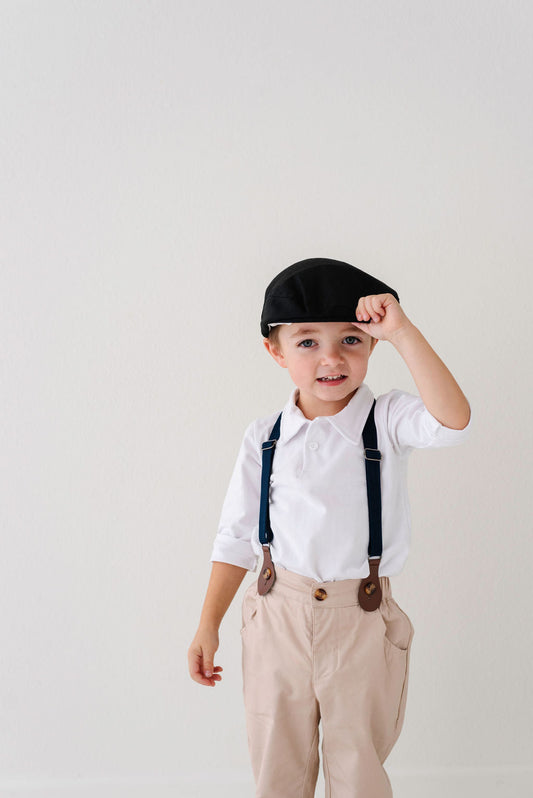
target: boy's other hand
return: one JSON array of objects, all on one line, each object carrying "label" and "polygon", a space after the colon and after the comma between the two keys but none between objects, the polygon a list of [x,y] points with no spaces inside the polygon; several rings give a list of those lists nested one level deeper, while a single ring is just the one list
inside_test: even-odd
[{"label": "boy's other hand", "polygon": [[207,686],[215,686],[216,682],[221,680],[220,672],[224,669],[219,666],[214,667],[214,656],[219,644],[219,638],[217,630],[207,630],[199,629],[196,634],[188,651],[188,658],[189,672],[192,679],[200,684]]},{"label": "boy's other hand", "polygon": [[359,325],[353,321],[354,326],[375,338],[382,340],[392,340],[395,335],[408,328],[413,326],[398,302],[391,293],[361,297],[356,308],[356,318],[360,321],[370,322]]}]

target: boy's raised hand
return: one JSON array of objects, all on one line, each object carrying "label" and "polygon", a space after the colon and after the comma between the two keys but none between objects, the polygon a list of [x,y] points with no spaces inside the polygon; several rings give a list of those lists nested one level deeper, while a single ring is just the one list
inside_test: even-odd
[{"label": "boy's raised hand", "polygon": [[411,326],[412,324],[393,295],[389,293],[361,297],[356,308],[356,318],[361,321],[369,321],[369,323],[359,324],[352,322],[357,328],[380,340],[391,340],[398,332]]},{"label": "boy's raised hand", "polygon": [[192,679],[200,684],[207,686],[215,686],[216,682],[221,680],[220,672],[224,669],[219,666],[214,667],[214,656],[219,644],[219,637],[217,631],[209,631],[199,629],[194,638],[188,651],[188,658],[189,672]]}]

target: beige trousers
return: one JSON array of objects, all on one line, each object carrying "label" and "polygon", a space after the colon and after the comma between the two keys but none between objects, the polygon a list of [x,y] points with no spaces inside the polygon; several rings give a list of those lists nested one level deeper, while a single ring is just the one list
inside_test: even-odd
[{"label": "beige trousers", "polygon": [[398,738],[404,721],[407,692],[410,649],[414,631],[411,621],[392,598],[389,578],[380,576],[383,597],[380,609],[366,613],[357,602],[360,579],[321,583],[278,567],[276,582],[268,594],[259,596],[255,581],[245,592],[242,606],[243,688],[250,756],[256,785],[256,798],[310,798],[314,797],[319,765],[318,739],[320,722],[322,726],[322,759],[327,798],[391,798],[391,785],[383,764]]}]

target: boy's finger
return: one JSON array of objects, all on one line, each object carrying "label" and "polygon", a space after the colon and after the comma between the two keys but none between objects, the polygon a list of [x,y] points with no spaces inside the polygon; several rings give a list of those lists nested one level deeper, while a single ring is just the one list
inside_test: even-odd
[{"label": "boy's finger", "polygon": [[[222,677],[217,673],[213,673],[212,677],[207,677],[202,666],[201,657],[199,657],[193,666],[191,674],[193,680],[202,685],[207,686],[214,686],[216,681],[220,681]],[[218,671],[222,669],[218,667],[213,670]]]},{"label": "boy's finger", "polygon": [[381,316],[385,314],[385,310],[383,306],[383,300],[379,296],[374,298],[373,297],[372,305],[372,309],[374,314],[375,320],[379,321]]},{"label": "boy's finger", "polygon": [[200,673],[194,677],[194,681],[201,685],[206,686],[215,686],[216,680],[220,680],[222,678],[218,676],[214,676],[208,679]]}]

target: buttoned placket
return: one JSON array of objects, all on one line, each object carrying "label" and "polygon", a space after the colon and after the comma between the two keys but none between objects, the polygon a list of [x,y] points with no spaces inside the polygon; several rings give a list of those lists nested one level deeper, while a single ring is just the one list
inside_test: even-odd
[{"label": "buttoned placket", "polygon": [[319,458],[321,448],[323,445],[325,438],[324,424],[328,422],[323,419],[319,418],[312,420],[308,426],[305,433],[303,448],[302,468],[303,472],[314,468]]}]

